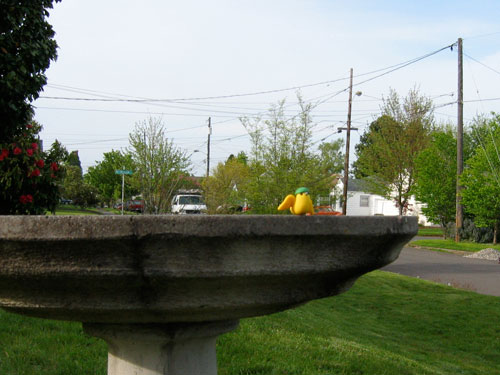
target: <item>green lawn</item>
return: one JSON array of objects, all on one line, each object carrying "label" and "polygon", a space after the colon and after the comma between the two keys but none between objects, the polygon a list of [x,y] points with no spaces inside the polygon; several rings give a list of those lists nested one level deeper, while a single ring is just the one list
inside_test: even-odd
[{"label": "green lawn", "polygon": [[438,227],[419,227],[418,234],[418,236],[443,236],[443,232],[442,228]]},{"label": "green lawn", "polygon": [[[79,206],[69,205],[59,205],[56,210],[56,215],[101,215],[107,213],[119,215],[121,214],[121,210],[119,210],[112,208],[80,208]],[[125,211],[124,212],[125,215],[137,215],[137,212]],[[51,213],[47,211],[46,215],[51,215]]]},{"label": "green lawn", "polygon": [[[87,208],[83,209],[77,206],[71,205],[61,205],[57,207],[56,211],[56,215],[99,215],[102,213],[95,209]],[[49,213],[48,211],[47,215],[51,215],[50,211]]]},{"label": "green lawn", "polygon": [[[296,309],[264,317],[242,320],[239,329],[220,338],[218,344],[219,375],[290,375],[373,374],[398,375],[455,374],[486,375],[500,374],[500,298],[481,295],[399,275],[378,271],[361,278],[350,291],[339,296],[316,301]],[[83,335],[80,324],[48,321],[17,316],[0,311],[0,375],[83,375],[106,374],[106,347],[102,341]]]},{"label": "green lawn", "polygon": [[465,241],[457,243],[451,239],[423,239],[421,240],[416,240],[411,242],[409,246],[415,246],[431,248],[439,249],[443,249],[464,251],[475,252],[488,248],[493,248],[500,251],[500,245],[486,244],[482,244],[470,242],[465,242]]}]

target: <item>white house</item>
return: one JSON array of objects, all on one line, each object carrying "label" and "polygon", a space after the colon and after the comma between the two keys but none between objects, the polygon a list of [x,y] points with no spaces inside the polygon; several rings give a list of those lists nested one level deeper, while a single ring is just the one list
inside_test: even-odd
[{"label": "white house", "polygon": [[[372,216],[376,215],[385,216],[395,216],[399,215],[399,210],[394,201],[375,194],[369,193],[363,187],[362,180],[348,179],[348,188],[346,214],[349,216]],[[406,216],[417,216],[420,225],[432,225],[422,213],[422,204],[416,201],[413,196],[409,201],[409,208]],[[335,188],[336,196],[342,196],[343,188],[343,181],[339,180]],[[334,206],[334,210],[342,212],[342,201],[338,200]]]}]

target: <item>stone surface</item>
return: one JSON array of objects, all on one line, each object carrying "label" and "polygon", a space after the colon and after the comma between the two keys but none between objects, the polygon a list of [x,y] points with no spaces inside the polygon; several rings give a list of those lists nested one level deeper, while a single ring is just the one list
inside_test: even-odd
[{"label": "stone surface", "polygon": [[234,215],[230,216],[118,216],[59,217],[0,216],[0,306],[10,311],[47,318],[99,323],[157,323],[231,320],[276,312],[316,299],[334,295],[346,291],[359,276],[389,263],[396,259],[402,247],[417,231],[417,219],[410,217],[346,217],[273,215],[269,216]]},{"label": "stone surface", "polygon": [[206,323],[185,323],[129,325],[101,324],[84,324],[84,331],[88,334],[104,339],[108,345],[108,375],[188,375],[217,375],[216,344],[216,337],[237,327],[238,321],[221,321]]}]

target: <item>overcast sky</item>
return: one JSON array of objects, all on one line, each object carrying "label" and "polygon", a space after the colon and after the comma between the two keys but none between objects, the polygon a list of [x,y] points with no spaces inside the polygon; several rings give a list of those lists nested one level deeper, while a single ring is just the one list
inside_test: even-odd
[{"label": "overcast sky", "polygon": [[[54,6],[48,21],[53,25],[59,47],[58,58],[47,71],[48,83],[40,99],[35,102],[37,119],[44,127],[42,135],[46,149],[57,138],[70,150],[78,150],[84,169],[100,161],[104,152],[128,147],[128,135],[137,123],[151,116],[162,118],[169,136],[192,157],[195,174],[202,175],[206,169],[207,117],[212,119],[211,165],[224,160],[231,154],[249,150],[249,138],[238,118],[242,116],[263,116],[271,105],[281,99],[287,99],[287,115],[292,116],[297,113],[295,89],[285,89],[310,85],[301,89],[302,98],[316,106],[312,114],[316,123],[314,141],[333,140],[346,135],[337,131],[346,122],[349,68],[354,68],[354,90],[363,92],[353,103],[353,125],[360,130],[353,133],[352,145],[370,122],[379,114],[381,99],[393,88],[404,97],[412,87],[418,87],[421,93],[434,99],[437,119],[455,124],[457,107],[450,102],[456,101],[457,83],[457,49],[447,48],[420,61],[392,72],[388,68],[435,52],[456,42],[459,37],[464,38],[465,121],[469,121],[477,114],[500,110],[500,2],[495,0],[391,1],[282,0],[250,1],[93,0],[79,1],[64,0]],[[166,99],[160,102],[100,101],[96,99]]]}]

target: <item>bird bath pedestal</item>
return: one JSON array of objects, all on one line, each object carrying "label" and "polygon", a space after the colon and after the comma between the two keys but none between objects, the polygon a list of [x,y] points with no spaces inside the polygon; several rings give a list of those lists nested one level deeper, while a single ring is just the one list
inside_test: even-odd
[{"label": "bird bath pedestal", "polygon": [[81,321],[86,333],[102,338],[108,343],[108,375],[213,375],[217,373],[215,346],[216,337],[237,327],[240,318],[269,314],[297,306],[315,299],[336,295],[349,289],[362,274],[384,266],[396,259],[402,247],[417,231],[417,218],[405,217],[271,216],[250,216],[244,215],[222,216],[195,215],[191,216],[141,216],[40,217],[32,216],[0,216],[0,307],[12,312],[50,319]]}]

